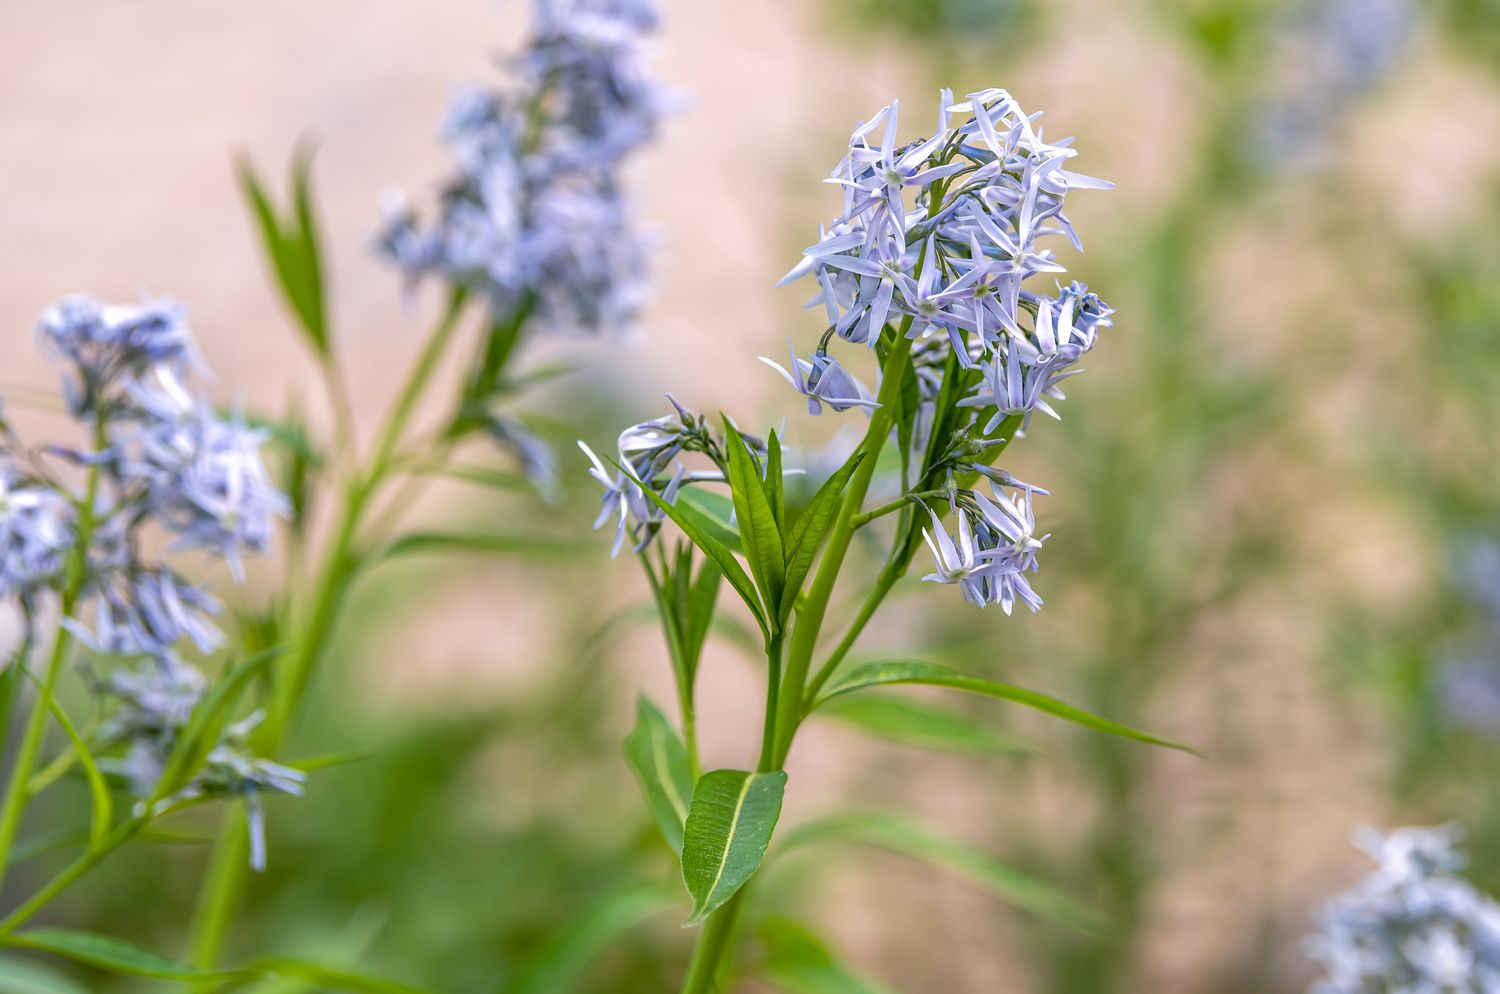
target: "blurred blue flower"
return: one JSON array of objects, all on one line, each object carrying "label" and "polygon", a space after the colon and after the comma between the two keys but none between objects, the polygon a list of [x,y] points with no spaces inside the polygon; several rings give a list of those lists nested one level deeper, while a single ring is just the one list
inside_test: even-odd
[{"label": "blurred blue flower", "polygon": [[1455,847],[1457,832],[1451,828],[1426,829],[1410,828],[1382,834],[1366,828],[1357,840],[1380,866],[1351,890],[1329,901],[1318,917],[1318,932],[1308,941],[1308,953],[1324,966],[1324,976],[1310,989],[1316,994],[1491,994],[1500,989],[1500,907],[1458,875],[1465,861]]}]

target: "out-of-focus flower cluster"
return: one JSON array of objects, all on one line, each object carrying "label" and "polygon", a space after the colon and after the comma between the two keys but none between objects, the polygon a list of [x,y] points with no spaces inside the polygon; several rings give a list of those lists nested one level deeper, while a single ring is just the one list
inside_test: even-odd
[{"label": "out-of-focus flower cluster", "polygon": [[[46,310],[37,329],[41,346],[61,364],[67,407],[89,439],[86,443],[48,446],[44,452],[77,468],[70,483],[48,461],[33,459],[7,424],[0,453],[0,597],[18,602],[30,622],[50,593],[71,609],[61,623],[96,653],[127,659],[100,685],[112,706],[101,728],[105,745],[125,751],[121,769],[138,794],[149,795],[204,689],[204,677],[181,655],[187,645],[204,654],[220,647],[224,639],[212,621],[220,605],[207,591],[178,573],[167,556],[189,548],[225,561],[236,578],[242,577],[243,556],[268,551],[278,519],[288,514],[288,503],[270,479],[260,455],[266,433],[247,426],[241,416],[223,417],[189,389],[192,373],[202,369],[180,306],[155,299],[132,305],[108,305],[77,295]],[[240,737],[221,742],[216,785],[195,782],[186,789],[193,794],[300,790],[300,775],[244,755]],[[230,788],[224,769],[251,770]],[[148,551],[165,543],[163,555]]]},{"label": "out-of-focus flower cluster", "polygon": [[1308,943],[1309,954],[1323,965],[1326,975],[1311,988],[1314,994],[1495,994],[1500,991],[1500,907],[1458,875],[1465,861],[1455,847],[1456,833],[1452,828],[1398,830],[1385,835],[1368,829],[1357,840],[1380,866],[1350,891],[1331,900],[1320,915],[1318,932]]},{"label": "out-of-focus flower cluster", "polygon": [[457,162],[457,173],[443,186],[436,217],[426,223],[399,198],[392,198],[379,245],[413,280],[429,273],[485,296],[498,321],[531,313],[551,327],[591,332],[628,325],[644,296],[644,245],[621,189],[620,170],[625,158],[653,136],[664,105],[663,93],[643,68],[643,40],[658,22],[652,5],[644,0],[538,0],[532,38],[512,64],[514,85],[506,90],[487,88],[465,93],[453,106],[442,129]]},{"label": "out-of-focus flower cluster", "polygon": [[[820,290],[809,306],[823,306],[829,325],[815,351],[781,372],[808,399],[810,412],[872,407],[871,393],[829,353],[835,339],[887,348],[894,335],[913,340],[919,454],[933,450],[928,468],[948,474],[947,497],[957,520],[954,534],[947,533],[934,512],[927,540],[938,566],[928,580],[959,585],[966,600],[981,606],[997,602],[1008,614],[1018,600],[1034,610],[1042,603],[1028,583],[1042,539],[1035,535],[1031,498],[1040,491],[972,459],[1006,434],[1023,435],[1036,411],[1056,418],[1062,382],[1078,372],[1077,363],[1111,323],[1112,309],[1077,281],[1043,293],[1031,288],[1032,277],[1065,272],[1046,241],[1058,235],[1082,248],[1063,207],[1073,189],[1106,189],[1112,184],[1066,169],[1075,152],[1068,141],[1049,145],[1036,123],[1005,90],[989,89],[956,103],[943,91],[934,133],[905,144],[898,139],[898,105],[888,106],[854,130],[847,153],[829,179],[844,191],[844,209],[782,282],[812,276]],[[953,485],[953,477],[978,475],[997,485],[989,496]],[[941,420],[951,428],[943,438],[931,437],[931,426]],[[938,416],[954,405],[964,410],[956,423]]]}]

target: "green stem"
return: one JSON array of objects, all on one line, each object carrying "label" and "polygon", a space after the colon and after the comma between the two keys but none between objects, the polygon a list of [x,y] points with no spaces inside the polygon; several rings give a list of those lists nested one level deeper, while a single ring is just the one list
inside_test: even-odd
[{"label": "green stem", "polygon": [[869,427],[860,447],[864,457],[851,479],[829,533],[816,576],[796,614],[796,622],[789,645],[784,682],[788,690],[780,697],[772,769],[780,768],[784,763],[802,715],[803,691],[823,620],[841,568],[856,529],[853,522],[865,497],[874,474],[879,452],[886,443],[891,430],[901,382],[911,363],[911,346],[905,335],[912,321],[908,316],[897,329],[890,356],[882,373],[882,383]]},{"label": "green stem", "polygon": [[[465,291],[456,288],[387,418],[365,472],[352,479],[346,488],[342,514],[320,570],[310,618],[277,683],[275,706],[258,733],[257,744],[266,755],[274,755],[311,678],[316,663],[326,652],[353,573],[355,539],[364,512],[389,471],[393,456],[419,400],[457,328],[466,297]],[[207,968],[217,963],[246,876],[242,819],[237,814],[225,820],[215,845],[210,874],[205,880],[194,915],[190,942],[195,964]]]},{"label": "green stem", "polygon": [[694,946],[680,994],[715,994],[718,990],[718,977],[723,967],[724,957],[733,949],[733,938],[738,926],[742,909],[749,886],[747,882],[727,902],[706,919]]},{"label": "green stem", "polygon": [[904,564],[900,564],[893,558],[881,571],[875,584],[840,643],[814,676],[803,695],[803,714],[849,652],[881,603],[904,573]]},{"label": "green stem", "polygon": [[779,715],[778,697],[782,680],[783,634],[773,635],[767,648],[767,661],[768,667],[767,690],[761,754],[757,766],[757,772],[769,772],[780,767],[775,763],[776,749],[776,732]]},{"label": "green stem", "polygon": [[851,520],[851,527],[857,529],[881,517],[904,509],[910,502],[928,498],[944,496],[944,491],[925,491],[920,493],[912,493],[904,494],[899,498],[872,510],[854,516]]},{"label": "green stem", "polygon": [[[33,703],[0,808],[0,884],[5,876],[11,851],[27,801],[31,778],[40,753],[49,713],[46,703],[53,695],[72,642],[72,631],[60,624],[39,691],[38,699]],[[100,485],[100,468],[95,464],[89,471],[83,500],[79,508],[75,543],[68,561],[67,577],[61,600],[61,619],[73,619],[87,575],[87,556],[96,523],[95,517]],[[96,413],[93,431],[94,449],[100,452],[106,445],[103,415]]]}]

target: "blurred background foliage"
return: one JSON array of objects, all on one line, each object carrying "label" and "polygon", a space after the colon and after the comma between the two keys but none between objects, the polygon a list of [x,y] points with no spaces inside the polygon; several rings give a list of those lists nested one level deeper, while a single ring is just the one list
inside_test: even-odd
[{"label": "blurred background foliage", "polygon": [[[1194,114],[1163,115],[1170,133],[1088,133],[1099,112],[1057,116],[1083,138],[1087,172],[1113,141],[1164,143],[1176,180],[1139,198],[1124,183],[1081,229],[1096,232],[1077,270],[1119,309],[1115,331],[1015,472],[1059,493],[1038,509],[1050,530],[1041,615],[1008,619],[939,597],[900,596],[866,642],[893,656],[906,646],[968,671],[1044,687],[1099,713],[1199,744],[1208,764],[978,706],[937,721],[919,707],[868,708],[813,730],[790,769],[825,799],[791,819],[874,798],[1053,882],[1109,920],[1104,932],[1076,932],[1014,910],[972,882],[886,854],[827,860],[788,852],[773,858],[763,898],[785,913],[756,947],[768,988],[792,991],[1278,992],[1304,989],[1312,972],[1299,947],[1318,902],[1361,872],[1345,842],[1358,823],[1462,823],[1478,883],[1500,893],[1500,172],[1481,146],[1499,146],[1500,10],[1492,0],[1191,1],[1112,8],[1100,24],[1130,29],[1095,46],[1139,46],[1110,65],[1123,101],[1189,88]],[[668,991],[684,956],[682,894],[659,885],[671,869],[619,754],[637,686],[665,687],[665,659],[630,569],[606,562],[603,539],[564,562],[412,561],[365,582],[289,754],[359,753],[318,773],[305,800],[271,802],[272,853],[233,940],[244,949],[304,950],[446,991],[516,993]],[[827,47],[900,46],[932,86],[1004,85],[1015,52],[1047,52],[1064,28],[1035,0],[824,0],[812,27]],[[61,901],[58,918],[174,950],[202,864],[187,839],[110,863],[88,897]],[[581,472],[567,474],[560,504],[445,490],[428,500],[430,513],[585,535],[594,500]],[[656,413],[660,401],[642,388],[598,377],[550,431],[568,467],[572,434],[608,444],[610,427]],[[714,639],[715,713],[706,748],[748,739],[732,702],[760,683],[730,629]],[[838,150],[809,142],[779,217],[789,261],[812,232],[810,182]],[[1478,100],[1468,142],[1422,130],[1392,109],[1410,100]],[[445,631],[444,604],[501,604],[520,632]],[[16,992],[125,989],[139,983],[47,972],[4,980]],[[1153,52],[1174,52],[1174,77],[1152,82]],[[829,950],[886,986],[841,974]],[[860,738],[861,728],[901,735],[899,745]],[[403,665],[412,655],[443,661],[418,672]]]}]

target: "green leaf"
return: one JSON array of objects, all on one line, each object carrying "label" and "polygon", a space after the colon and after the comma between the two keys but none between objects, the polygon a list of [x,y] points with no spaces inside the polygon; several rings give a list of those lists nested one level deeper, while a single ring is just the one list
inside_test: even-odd
[{"label": "green leaf", "polygon": [[1034,752],[1030,747],[991,727],[949,710],[905,697],[888,694],[860,694],[828,701],[820,708],[820,713],[884,740],[933,750],[968,754],[997,753],[1028,755]]},{"label": "green leaf", "polygon": [[[756,588],[729,548],[702,529],[684,513],[665,501],[650,486],[643,486],[641,491],[677,525],[694,544],[717,564],[731,585],[741,597],[755,618],[766,641],[770,640],[770,630]],[[619,463],[611,460],[614,465],[623,472],[629,473]]]},{"label": "green leaf", "polygon": [[714,609],[723,576],[722,572],[712,560],[705,560],[699,570],[698,577],[689,590],[686,601],[686,624],[684,634],[684,649],[695,670],[709,631],[714,621]]},{"label": "green leaf", "polygon": [[688,486],[679,491],[676,506],[702,530],[736,553],[742,553],[742,549],[738,527],[733,520],[733,503],[729,496],[695,486]]},{"label": "green leaf", "polygon": [[759,868],[778,819],[787,779],[784,771],[761,773],[719,769],[701,776],[694,791],[685,828],[682,862],[684,881],[695,902],[688,926],[698,922],[730,898]]},{"label": "green leaf", "polygon": [[826,942],[800,923],[782,918],[771,918],[760,924],[759,931],[766,955],[762,970],[764,978],[773,986],[787,994],[893,994],[891,989],[840,964]]},{"label": "green leaf", "polygon": [[446,463],[420,466],[416,471],[422,475],[446,478],[505,492],[534,492],[537,488],[531,479],[522,474],[485,467]]},{"label": "green leaf", "polygon": [[12,955],[0,956],[0,994],[90,994],[88,988],[72,978],[46,964]]},{"label": "green leaf", "polygon": [[429,989],[419,987],[346,969],[293,958],[274,957],[249,962],[238,971],[241,976],[250,973],[267,973],[311,982],[314,986],[344,990],[360,994],[433,994]]},{"label": "green leaf", "polygon": [[407,533],[387,544],[372,561],[421,554],[445,554],[460,553],[522,555],[546,560],[580,553],[585,547],[583,543],[568,539],[562,539],[533,534],[505,534],[481,532],[451,532],[428,531]]},{"label": "green leaf", "polygon": [[668,844],[679,857],[682,853],[684,828],[694,790],[690,761],[684,744],[663,714],[642,694],[638,700],[636,725],[623,742],[627,761],[640,784],[648,806]]},{"label": "green leaf", "polygon": [[312,150],[310,146],[303,146],[295,153],[293,161],[293,186],[295,221],[298,229],[301,266],[306,285],[304,307],[298,311],[306,328],[321,352],[327,354],[329,350],[320,240],[311,191]]},{"label": "green leaf", "polygon": [[778,531],[784,534],[785,522],[784,477],[782,451],[780,442],[774,430],[769,433],[767,444],[768,453],[764,483],[764,488]]},{"label": "green leaf", "polygon": [[310,156],[300,152],[293,162],[294,201],[292,216],[284,222],[280,219],[251,163],[243,157],[238,164],[240,181],[279,288],[310,343],[320,357],[326,360],[330,357],[319,249],[309,186]]},{"label": "green leaf", "polygon": [[797,519],[787,536],[786,571],[785,581],[786,593],[780,606],[779,621],[784,625],[788,618],[813,563],[827,527],[835,514],[851,477],[865,457],[865,452],[861,451],[856,453],[819,488],[807,507]]},{"label": "green leaf", "polygon": [[637,885],[609,894],[585,910],[583,914],[553,934],[502,988],[502,994],[566,994],[577,989],[577,980],[587,966],[624,933],[665,909],[675,899],[672,891],[658,883],[644,886]]},{"label": "green leaf", "polygon": [[25,661],[24,657],[29,649],[30,644],[28,639],[23,639],[21,644],[8,656],[0,673],[0,742],[9,742],[9,729],[14,712],[18,689],[26,671]]},{"label": "green leaf", "polygon": [[[725,417],[725,447],[728,451],[729,482],[745,554],[767,609],[772,618],[778,619],[786,573],[785,551],[779,527],[758,470],[744,439]],[[779,621],[772,621],[772,630],[779,628]]]},{"label": "green leaf", "polygon": [[1156,736],[1096,715],[1044,694],[1004,683],[967,676],[940,665],[918,661],[891,661],[858,666],[834,682],[811,706],[811,710],[834,698],[870,687],[909,684],[945,687],[1011,701],[1098,731],[1134,740],[1184,751],[1202,757],[1202,753],[1192,747]]},{"label": "green leaf", "polygon": [[283,647],[276,647],[251,656],[230,669],[198,704],[180,736],[156,789],[147,804],[148,809],[161,799],[177,792],[204,763],[209,753],[218,742],[231,710],[252,679],[261,673],[272,660],[288,651]]},{"label": "green leaf", "polygon": [[3,940],[6,944],[48,952],[96,967],[127,975],[188,982],[198,982],[222,979],[236,975],[237,971],[209,970],[190,966],[129,942],[100,934],[59,928],[34,928],[6,936]]},{"label": "green leaf", "polygon": [[822,841],[853,842],[880,848],[946,868],[978,883],[1003,900],[1045,918],[1088,933],[1101,933],[1108,924],[1099,912],[1046,883],[973,848],[895,815],[878,812],[862,812],[828,816],[801,824],[788,833],[783,843],[785,850]]},{"label": "green leaf", "polygon": [[342,750],[317,754],[286,762],[287,766],[304,772],[308,772],[365,761],[376,755],[376,750],[372,748]]},{"label": "green leaf", "polygon": [[91,848],[98,845],[108,832],[113,818],[112,796],[108,784],[87,744],[68,715],[57,701],[42,684],[38,682],[38,690],[58,723],[69,739],[87,780],[91,798],[91,816],[89,836],[89,844]]}]

